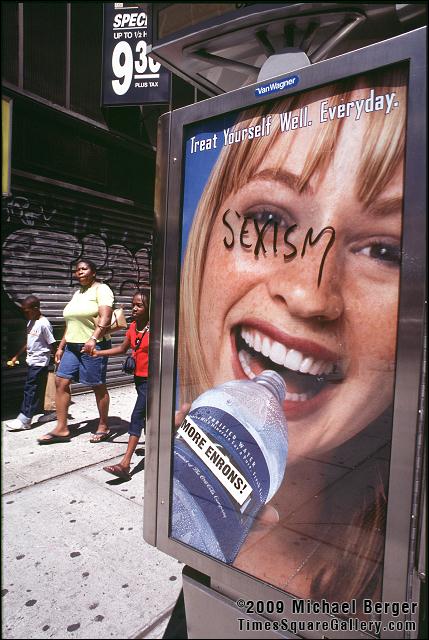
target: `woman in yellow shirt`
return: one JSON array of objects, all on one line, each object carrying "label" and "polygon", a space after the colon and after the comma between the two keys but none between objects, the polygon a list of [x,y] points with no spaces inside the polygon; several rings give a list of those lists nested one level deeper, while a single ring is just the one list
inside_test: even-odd
[{"label": "woman in yellow shirt", "polygon": [[66,322],[66,329],[55,355],[55,361],[58,366],[56,374],[56,400],[57,424],[53,431],[41,437],[38,441],[42,445],[70,441],[70,433],[67,421],[68,408],[71,400],[70,382],[78,382],[92,387],[94,391],[100,418],[98,427],[90,442],[97,443],[107,439],[111,435],[108,426],[109,395],[106,384],[107,357],[99,358],[90,357],[94,350],[110,348],[111,344],[108,332],[111,322],[114,297],[110,287],[96,280],[96,266],[91,260],[83,259],[76,264],[75,275],[79,282],[80,286],[62,312]]}]

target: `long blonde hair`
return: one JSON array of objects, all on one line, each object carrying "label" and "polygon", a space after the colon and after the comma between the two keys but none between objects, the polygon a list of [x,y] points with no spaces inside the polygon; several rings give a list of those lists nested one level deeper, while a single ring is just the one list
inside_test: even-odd
[{"label": "long blonde hair", "polygon": [[[213,385],[202,355],[203,349],[199,334],[199,313],[202,282],[211,229],[225,199],[239,190],[256,174],[263,159],[277,142],[281,133],[277,117],[270,136],[224,147],[209,177],[208,182],[199,202],[189,236],[181,277],[179,327],[179,369],[181,402],[190,402],[202,392]],[[395,109],[388,117],[376,112],[368,119],[366,145],[362,155],[357,180],[358,187],[357,198],[367,204],[387,185],[403,156],[405,138],[404,109]],[[366,84],[371,87],[382,87],[387,91],[400,91],[405,99],[405,73],[398,68],[390,71],[385,70],[334,84],[295,96],[285,98],[274,105],[270,102],[244,111],[239,118],[240,126],[250,127],[259,124],[264,116],[301,108],[318,97],[329,98],[329,106],[347,102],[354,91]],[[329,126],[321,128],[308,155],[298,185],[299,190],[303,190],[311,177],[317,172],[321,175],[325,172],[332,158],[338,138],[346,119],[337,119]],[[284,158],[291,143],[290,139],[285,145]]]},{"label": "long blonde hair", "polygon": [[[202,354],[203,350],[199,334],[199,317],[202,282],[211,229],[225,199],[239,190],[257,173],[262,161],[279,139],[281,132],[277,123],[269,136],[224,147],[212,171],[196,212],[189,238],[182,271],[179,324],[179,366],[181,402],[190,402],[202,392],[213,385]],[[376,565],[368,558],[382,558],[383,548],[379,533],[384,527],[386,500],[383,480],[379,477],[378,486],[356,512],[347,530],[348,543],[342,558],[336,555],[333,564],[324,558],[317,559],[310,596],[337,600],[340,588],[343,600],[379,592],[381,564]],[[384,112],[374,113],[368,118],[364,148],[357,174],[357,198],[366,205],[382,192],[393,176],[404,156],[405,134],[405,108],[395,109],[386,117]],[[239,125],[249,127],[259,124],[264,116],[298,109],[318,99],[328,99],[329,107],[347,102],[355,90],[363,87],[382,88],[385,93],[395,91],[401,102],[406,103],[406,73],[404,68],[396,67],[353,78],[300,94],[244,111],[239,118]],[[313,175],[323,176],[331,161],[346,117],[320,129],[308,154],[297,187],[302,191]],[[289,137],[285,143],[283,157],[287,154],[291,142]],[[350,580],[350,560],[353,564],[353,581]]]}]

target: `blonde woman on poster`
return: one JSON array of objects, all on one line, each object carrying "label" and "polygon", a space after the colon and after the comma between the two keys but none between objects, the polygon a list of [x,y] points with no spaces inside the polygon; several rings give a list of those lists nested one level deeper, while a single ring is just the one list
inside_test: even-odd
[{"label": "blonde woman on poster", "polygon": [[[353,78],[241,111],[234,125],[220,129],[213,143],[223,147],[205,187],[191,225],[181,276],[179,334],[179,378],[180,402],[190,403],[205,390],[232,379],[252,378],[265,369],[273,369],[283,376],[288,390],[284,406],[289,431],[289,454],[283,484],[271,501],[271,525],[248,537],[233,566],[299,597],[347,601],[364,597],[380,598],[391,425],[390,411],[393,397],[401,248],[406,96],[406,73],[392,69]],[[205,153],[194,145],[193,153]]]}]

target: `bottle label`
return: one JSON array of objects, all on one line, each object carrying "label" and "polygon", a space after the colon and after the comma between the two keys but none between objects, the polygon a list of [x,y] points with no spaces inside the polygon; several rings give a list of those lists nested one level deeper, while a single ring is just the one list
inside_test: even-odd
[{"label": "bottle label", "polygon": [[229,494],[242,506],[252,492],[252,489],[243,476],[220,446],[199,428],[198,424],[189,416],[186,417],[178,430],[177,437],[182,437],[184,440],[213,474],[221,483]]},{"label": "bottle label", "polygon": [[[249,431],[235,418],[219,408],[205,406],[193,409],[184,420],[177,433],[174,444],[174,478],[178,480],[198,506],[198,512],[202,514],[206,521],[199,523],[200,530],[204,530],[205,524],[209,525],[215,535],[226,561],[230,563],[234,560],[252,525],[255,516],[267,499],[270,483],[269,471],[260,446]],[[171,535],[180,540],[182,535],[174,527],[176,506],[173,493]],[[196,548],[200,548],[196,543],[188,542]],[[219,557],[213,552],[214,557]]]}]

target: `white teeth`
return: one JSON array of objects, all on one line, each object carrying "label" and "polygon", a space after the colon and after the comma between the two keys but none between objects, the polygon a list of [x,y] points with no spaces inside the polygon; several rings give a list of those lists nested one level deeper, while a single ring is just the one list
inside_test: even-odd
[{"label": "white teeth", "polygon": [[291,393],[287,392],[285,398],[285,400],[290,401],[295,401],[302,402],[307,400],[313,397],[309,394],[303,393],[300,394],[296,393]]},{"label": "white teeth", "polygon": [[319,360],[314,363],[310,369],[309,372],[311,375],[316,375],[320,374],[322,370],[324,365],[323,361],[321,361]]},{"label": "white teeth", "polygon": [[253,379],[254,378],[256,374],[254,374],[250,367],[249,360],[249,355],[244,350],[240,350],[238,354],[239,360],[243,370],[246,375],[249,379]]},{"label": "white teeth", "polygon": [[253,347],[256,351],[261,352],[262,345],[262,341],[261,334],[260,335],[257,331],[255,334],[254,346]]},{"label": "white teeth", "polygon": [[[242,350],[238,354],[239,360],[242,368],[244,372],[249,379],[255,378],[256,374],[251,370],[249,361],[250,357],[248,353]],[[286,392],[285,400],[290,401],[300,402],[305,401],[309,399],[310,395],[303,393],[299,394]]]},{"label": "white teeth", "polygon": [[246,330],[247,331],[243,331],[242,336],[246,343],[252,348],[253,348],[253,344],[252,335],[250,331]]},{"label": "white teeth", "polygon": [[253,331],[250,331],[249,334],[249,343],[250,343],[253,348],[254,346],[254,339],[255,335]]},{"label": "white teeth", "polygon": [[[243,350],[239,350],[238,356],[241,366],[244,372],[249,379],[255,378],[256,374],[251,370],[250,365],[250,357],[248,353]],[[298,402],[303,402],[310,399],[313,395],[309,393],[292,393],[286,392],[285,400],[289,401]]]},{"label": "white teeth", "polygon": [[323,370],[323,374],[327,375],[333,372],[334,368],[334,364],[332,363],[326,363]]},{"label": "white teeth", "polygon": [[310,357],[306,357],[303,361],[300,366],[299,371],[302,373],[308,373],[314,363],[314,359]]},{"label": "white teeth", "polygon": [[267,357],[270,357],[271,351],[271,340],[266,336],[264,336],[262,341],[262,345],[261,350],[262,354]]},{"label": "white teeth", "polygon": [[[322,360],[315,360],[313,357],[305,356],[297,350],[293,349],[289,349],[281,343],[272,340],[267,336],[253,329],[242,328],[241,335],[243,339],[249,347],[267,357],[274,363],[287,368],[293,371],[298,371],[305,374],[315,375],[330,374],[334,369],[334,364],[330,362],[326,362]],[[245,362],[250,372],[249,361]],[[247,371],[245,375],[249,375]]]},{"label": "white teeth", "polygon": [[292,349],[288,351],[284,362],[284,366],[289,369],[294,371],[298,371],[301,364],[304,358],[304,356],[299,352]]},{"label": "white teeth", "polygon": [[286,347],[282,344],[274,341],[269,356],[272,361],[277,364],[282,365],[285,361],[287,351]]}]

